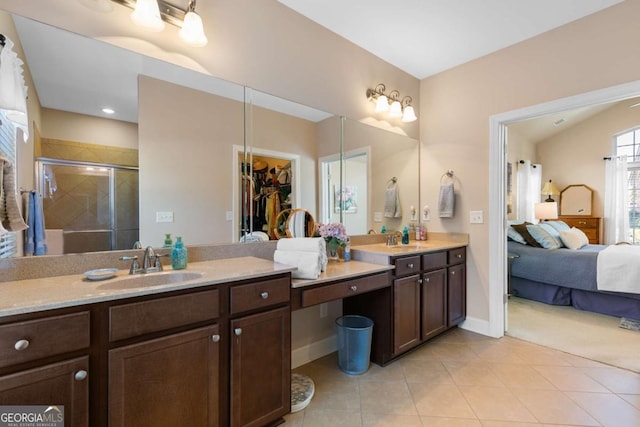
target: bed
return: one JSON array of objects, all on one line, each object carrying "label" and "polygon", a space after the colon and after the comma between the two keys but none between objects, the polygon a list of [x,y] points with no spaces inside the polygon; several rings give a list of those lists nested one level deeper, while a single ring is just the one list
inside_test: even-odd
[{"label": "bed", "polygon": [[508,240],[508,252],[510,260],[510,286],[512,295],[553,305],[569,305],[579,309],[614,316],[640,320],[640,294],[602,291],[597,287],[597,255],[608,246],[604,245],[584,245],[578,249],[533,247],[529,244]]}]

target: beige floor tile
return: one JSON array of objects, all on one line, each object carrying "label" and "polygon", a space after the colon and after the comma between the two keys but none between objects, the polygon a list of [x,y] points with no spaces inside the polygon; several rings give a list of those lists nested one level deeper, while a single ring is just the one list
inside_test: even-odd
[{"label": "beige floor tile", "polygon": [[422,427],[423,425],[418,415],[405,415],[385,414],[363,413],[362,418],[362,427]]},{"label": "beige floor tile", "polygon": [[461,418],[468,418],[473,419],[477,418],[457,386],[446,384],[409,383],[409,388],[413,397],[418,414],[427,416]]},{"label": "beige floor tile", "polygon": [[434,427],[483,427],[480,421],[476,419],[449,418],[437,417],[428,417],[424,416],[420,418],[422,419],[423,426]]},{"label": "beige floor tile", "polygon": [[602,367],[600,368],[581,368],[581,371],[610,390],[615,393],[636,394],[640,395],[640,374],[630,371],[618,368],[610,367]]},{"label": "beige floor tile", "polygon": [[507,421],[483,420],[481,423],[482,427],[539,427],[542,425],[538,423],[517,422]]},{"label": "beige floor tile", "polygon": [[298,411],[300,412],[291,413],[287,414],[284,418],[285,419],[285,423],[281,425],[288,427],[301,427],[303,426],[304,416],[305,415],[304,411]]},{"label": "beige floor tile", "polygon": [[361,381],[360,387],[361,408],[363,412],[372,413],[406,415],[417,415],[417,411],[407,385],[405,382],[393,382]]},{"label": "beige floor tile", "polygon": [[361,427],[362,425],[361,413],[358,412],[323,410],[318,410],[306,409],[304,414],[303,427]]},{"label": "beige floor tile", "polygon": [[500,340],[494,340],[492,341],[481,341],[469,343],[467,344],[476,354],[478,360],[480,361],[497,363],[520,364],[524,364],[525,362],[521,357],[514,353],[512,348],[510,346],[506,345]]},{"label": "beige floor tile", "polygon": [[557,388],[537,371],[530,366],[526,365],[496,364],[491,367],[493,372],[500,380],[503,384],[509,388],[522,388],[539,389],[554,390]]},{"label": "beige floor tile", "polygon": [[581,368],[574,367],[542,366],[536,366],[535,369],[561,391],[606,392],[610,391],[607,388],[589,376],[585,374]]},{"label": "beige floor tile", "polygon": [[356,382],[347,382],[339,381],[337,382],[325,382],[321,388],[316,388],[314,395],[308,407],[312,409],[345,410],[360,410],[360,399],[359,384]]},{"label": "beige floor tile", "polygon": [[501,387],[471,386],[459,386],[460,390],[476,415],[481,420],[493,420],[523,422],[536,422],[537,420],[517,398],[507,388]]},{"label": "beige floor tile", "polygon": [[628,394],[618,394],[619,398],[620,397],[638,409],[640,409],[640,395],[636,394],[632,395]]},{"label": "beige floor tile", "polygon": [[404,371],[401,364],[399,362],[401,361],[397,361],[384,367],[381,367],[372,363],[369,368],[368,371],[363,374],[356,376],[360,382],[365,381],[399,381],[404,382],[405,378]]},{"label": "beige floor tile", "polygon": [[471,361],[476,359],[475,353],[465,343],[457,343],[441,342],[441,343],[432,343],[434,355],[442,361],[451,361],[455,360],[464,361]]},{"label": "beige floor tile", "polygon": [[569,397],[580,405],[603,425],[609,427],[635,427],[640,426],[640,410],[615,394],[607,393],[566,392]]},{"label": "beige floor tile", "polygon": [[427,383],[450,384],[455,384],[448,371],[444,366],[442,362],[425,359],[408,359],[397,362],[402,366],[407,383],[408,382],[420,382]]},{"label": "beige floor tile", "polygon": [[543,390],[513,389],[512,391],[517,397],[519,401],[523,403],[539,422],[553,424],[564,424],[584,426],[599,426],[599,423],[583,409],[561,391]]},{"label": "beige floor tile", "polygon": [[492,370],[492,364],[484,362],[472,361],[473,362],[445,361],[443,363],[455,383],[460,386],[464,385],[469,386],[485,386],[504,387],[504,385]]}]

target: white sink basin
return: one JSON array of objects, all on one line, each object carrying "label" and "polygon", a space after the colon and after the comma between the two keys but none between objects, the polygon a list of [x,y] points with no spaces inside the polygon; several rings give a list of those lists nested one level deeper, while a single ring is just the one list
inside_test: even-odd
[{"label": "white sink basin", "polygon": [[167,272],[150,273],[142,275],[131,275],[110,280],[109,281],[98,286],[99,289],[124,289],[139,288],[173,284],[190,281],[203,277],[203,273],[197,272],[175,271],[165,271]]}]

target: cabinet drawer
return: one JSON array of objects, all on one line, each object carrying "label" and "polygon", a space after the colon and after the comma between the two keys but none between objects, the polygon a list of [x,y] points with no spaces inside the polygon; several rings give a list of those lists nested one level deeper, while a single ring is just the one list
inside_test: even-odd
[{"label": "cabinet drawer", "polygon": [[599,223],[599,218],[570,218],[562,219],[566,224],[573,227],[574,226],[581,229],[592,228],[597,228]]},{"label": "cabinet drawer", "polygon": [[452,249],[448,251],[448,263],[451,265],[465,263],[466,261],[466,250],[465,246],[460,248]]},{"label": "cabinet drawer", "polygon": [[286,278],[275,279],[262,281],[245,285],[239,285],[231,287],[230,292],[231,305],[230,314],[236,314],[242,312],[274,305],[286,302],[290,300],[290,280]]},{"label": "cabinet drawer", "polygon": [[115,341],[140,335],[169,329],[203,321],[219,318],[220,313],[219,290],[215,289],[206,291],[127,304],[109,307],[110,329],[110,341]]},{"label": "cabinet drawer", "polygon": [[425,271],[430,270],[444,268],[447,264],[447,252],[443,251],[439,252],[424,254],[422,257],[423,268]]},{"label": "cabinet drawer", "polygon": [[3,367],[90,347],[90,315],[88,311],[84,312],[62,315],[4,325],[0,327],[0,367]]},{"label": "cabinet drawer", "polygon": [[348,297],[385,287],[390,286],[389,275],[387,272],[366,277],[342,281],[338,283],[327,285],[312,289],[302,290],[302,307],[306,307],[318,304]]},{"label": "cabinet drawer", "polygon": [[421,269],[420,256],[413,256],[409,257],[397,258],[394,263],[395,265],[395,274],[397,277],[412,274],[418,273]]}]

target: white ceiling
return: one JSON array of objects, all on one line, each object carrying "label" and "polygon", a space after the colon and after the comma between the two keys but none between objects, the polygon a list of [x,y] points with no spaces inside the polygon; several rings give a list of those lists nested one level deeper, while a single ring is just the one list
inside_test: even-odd
[{"label": "white ceiling", "polygon": [[621,2],[622,0],[392,0],[277,0],[283,4],[419,79],[424,78],[499,50]]}]

